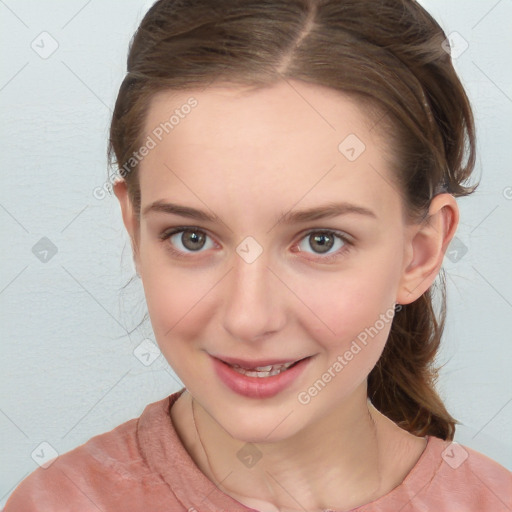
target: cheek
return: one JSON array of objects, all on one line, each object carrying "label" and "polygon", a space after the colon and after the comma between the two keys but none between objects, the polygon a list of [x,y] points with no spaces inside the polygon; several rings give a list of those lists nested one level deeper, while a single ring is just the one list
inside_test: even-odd
[{"label": "cheek", "polygon": [[393,299],[390,300],[388,279],[382,279],[377,283],[374,275],[368,274],[368,281],[343,279],[324,287],[325,293],[310,293],[308,301],[322,319],[322,323],[310,315],[302,315],[303,321],[301,326],[322,349],[323,354],[319,360],[312,379],[307,384],[298,397],[300,403],[308,403],[301,400],[315,397],[325,386],[330,390],[317,401],[319,406],[328,406],[334,395],[338,401],[350,395],[368,376],[380,358],[388,338],[395,312]]},{"label": "cheek", "polygon": [[342,349],[358,336],[364,341],[364,333],[376,326],[379,332],[383,331],[379,338],[387,338],[386,328],[393,318],[398,275],[392,263],[382,258],[380,265],[362,265],[338,272],[317,274],[314,279],[304,277],[297,281],[296,294],[302,298],[306,306],[301,309],[301,317],[302,327],[307,329],[313,338],[322,343],[326,349],[333,348]]},{"label": "cheek", "polygon": [[201,299],[208,292],[208,279],[201,275],[201,271],[190,268],[186,269],[172,262],[162,243],[152,238],[154,236],[143,230],[141,234],[139,265],[146,301],[154,332],[158,342],[167,337],[171,336],[187,318],[187,314],[195,304],[199,303]]},{"label": "cheek", "polygon": [[191,375],[198,375],[197,361],[190,355],[204,338],[203,327],[207,321],[205,317],[208,298],[208,292],[212,286],[203,279],[197,277],[191,272],[186,273],[181,270],[167,268],[163,270],[155,266],[146,272],[143,282],[148,310],[156,342],[163,356],[181,381],[188,387],[194,383],[189,381]]},{"label": "cheek", "polygon": [[216,281],[210,276],[201,276],[199,272],[189,271],[168,268],[164,269],[155,266],[144,273],[143,284],[149,313],[157,341],[161,341],[175,337],[179,334],[180,339],[192,338],[204,323],[204,317],[201,322],[198,315],[203,317],[206,313],[205,309],[211,299],[211,290]]}]

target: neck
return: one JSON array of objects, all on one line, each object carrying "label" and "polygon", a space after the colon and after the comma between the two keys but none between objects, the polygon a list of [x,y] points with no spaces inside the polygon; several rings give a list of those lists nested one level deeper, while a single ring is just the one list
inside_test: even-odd
[{"label": "neck", "polygon": [[247,506],[272,511],[350,509],[378,498],[400,483],[396,473],[390,478],[386,466],[387,455],[399,431],[405,433],[373,407],[366,397],[366,386],[362,387],[337,409],[304,428],[291,437],[274,442],[247,443],[234,438],[220,425],[186,392],[187,407],[173,419],[179,433],[180,418],[188,409],[189,423],[187,427],[183,426],[182,432],[194,432],[193,436],[185,435],[182,439],[191,456],[202,471],[225,493]]}]

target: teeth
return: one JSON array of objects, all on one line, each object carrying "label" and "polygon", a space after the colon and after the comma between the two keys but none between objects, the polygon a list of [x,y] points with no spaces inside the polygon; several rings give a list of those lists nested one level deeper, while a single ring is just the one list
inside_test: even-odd
[{"label": "teeth", "polygon": [[263,371],[268,372],[272,370],[272,365],[268,365],[263,367],[258,367],[254,368],[254,370],[259,371]]},{"label": "teeth", "polygon": [[257,367],[252,369],[247,369],[243,368],[238,365],[232,365],[233,369],[240,373],[250,377],[255,377],[262,378],[277,375],[282,372],[288,369],[292,365],[294,364],[294,361],[288,363],[276,365],[269,365],[261,367]]}]

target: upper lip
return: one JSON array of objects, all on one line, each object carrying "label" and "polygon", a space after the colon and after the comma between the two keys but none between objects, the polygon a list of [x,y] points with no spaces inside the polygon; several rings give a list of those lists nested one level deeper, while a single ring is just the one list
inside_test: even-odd
[{"label": "upper lip", "polygon": [[259,367],[271,366],[283,364],[292,362],[293,363],[310,356],[299,357],[295,359],[291,358],[283,359],[265,359],[251,360],[251,361],[238,358],[228,357],[216,355],[209,354],[213,357],[227,363],[231,365],[237,365],[243,368],[247,369],[251,369]]}]

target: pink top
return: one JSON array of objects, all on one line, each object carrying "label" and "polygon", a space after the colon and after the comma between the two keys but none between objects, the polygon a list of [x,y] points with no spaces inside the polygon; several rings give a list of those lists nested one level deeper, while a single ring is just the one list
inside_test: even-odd
[{"label": "pink top", "polygon": [[[58,457],[45,469],[40,467],[20,483],[7,502],[3,512],[199,512],[209,511],[254,512],[217,488],[198,468],[182,444],[170,419],[169,410],[184,389],[162,400],[148,405],[140,417],[122,424],[111,431],[94,437],[84,444]],[[406,512],[417,511],[454,512],[512,512],[512,473],[486,456],[467,447],[427,435],[427,445],[419,460],[401,484],[375,501],[356,508],[352,512]]]}]

